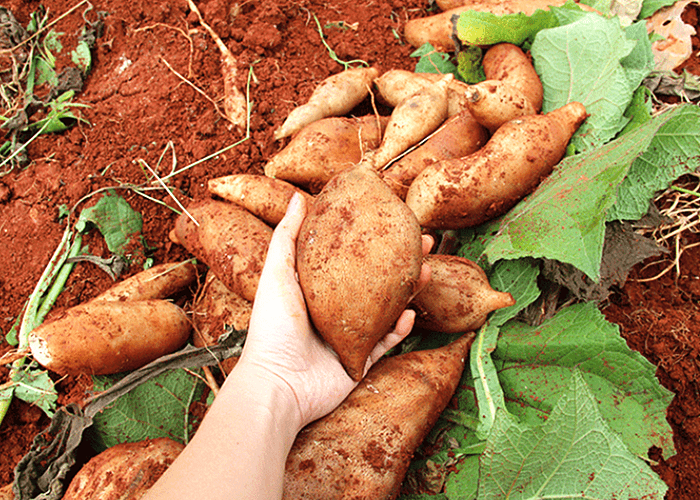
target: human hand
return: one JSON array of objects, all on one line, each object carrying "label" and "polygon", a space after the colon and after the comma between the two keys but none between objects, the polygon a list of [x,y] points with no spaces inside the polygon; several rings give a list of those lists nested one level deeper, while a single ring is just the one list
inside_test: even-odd
[{"label": "human hand", "polygon": [[[252,369],[258,376],[288,392],[299,428],[327,414],[340,404],[357,384],[348,376],[334,352],[315,332],[310,321],[302,292],[297,279],[295,263],[296,251],[296,239],[306,213],[303,197],[295,196],[290,203],[285,217],[276,228],[269,246],[265,265],[258,286],[244,350],[237,367]],[[381,339],[371,353],[366,363],[365,372],[390,349],[406,337],[412,329],[415,313],[406,309],[397,321],[394,330]],[[422,269],[416,292],[429,281],[430,270],[425,264]],[[432,237],[423,237],[423,252],[427,255],[433,243]]]}]

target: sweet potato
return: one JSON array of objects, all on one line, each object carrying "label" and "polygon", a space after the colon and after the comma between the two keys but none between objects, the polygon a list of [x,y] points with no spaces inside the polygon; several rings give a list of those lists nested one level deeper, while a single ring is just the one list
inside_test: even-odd
[{"label": "sweet potato", "polygon": [[[468,10],[473,10],[483,12],[490,12],[497,15],[520,13],[531,15],[538,9],[547,10],[549,6],[562,6],[566,0],[511,0],[507,1],[491,0],[464,0],[461,4],[448,9],[441,13],[426,17],[414,19],[407,22],[404,28],[404,36],[409,44],[417,48],[426,43],[431,43],[438,51],[447,52],[455,50],[455,44],[452,39],[453,29],[452,17]],[[450,0],[442,3],[446,8],[451,6]]]},{"label": "sweet potato", "polygon": [[418,174],[429,165],[441,160],[466,156],[480,149],[487,141],[489,136],[488,131],[475,120],[467,110],[447,120],[427,141],[382,172],[382,178],[401,199],[405,199],[409,186]]},{"label": "sweet potato", "polygon": [[62,500],[138,500],[146,493],[178,456],[185,446],[168,438],[158,438],[134,443],[122,443],[109,448],[91,459],[80,469],[71,482]]},{"label": "sweet potato", "polygon": [[207,264],[229,289],[251,302],[254,298],[272,233],[272,229],[245,209],[233,203],[211,200],[203,200],[187,208],[199,225],[197,225],[184,213],[177,218],[175,226],[175,238],[192,254]]},{"label": "sweet potato", "polygon": [[487,80],[471,86],[466,94],[468,98],[468,108],[475,119],[493,133],[503,124],[509,121],[529,115],[537,114],[538,110],[529,102],[527,98],[508,83],[496,80]]},{"label": "sweet potato", "polygon": [[378,70],[374,68],[358,68],[347,70],[323,80],[314,90],[307,103],[294,109],[289,115],[283,124],[274,132],[274,138],[278,140],[294,134],[312,122],[331,116],[341,116],[348,113],[368,95],[372,80],[378,76]]},{"label": "sweet potato", "polygon": [[0,488],[0,500],[14,500],[15,496],[12,490],[13,484],[14,483],[10,483]]},{"label": "sweet potato", "polygon": [[544,115],[531,115],[502,125],[482,149],[463,158],[442,161],[429,166],[418,175],[409,188],[405,202],[414,212],[423,227],[431,228],[454,229],[475,226],[505,213],[523,197],[533,191],[543,178],[549,175],[554,167],[562,158],[570,138],[587,116],[584,106],[576,101]]},{"label": "sweet potato", "polygon": [[483,64],[486,80],[471,86],[466,93],[468,108],[476,120],[489,129],[492,133],[505,122],[531,114],[540,113],[543,99],[543,89],[542,84],[528,56],[517,46],[507,43],[501,43],[489,48],[484,56]]},{"label": "sweet potato", "polygon": [[[375,84],[383,101],[394,108],[401,102],[422,89],[437,81],[445,75],[435,73],[416,73],[405,70],[393,69],[382,74],[379,78],[375,79]],[[465,94],[468,88],[468,84],[452,79],[448,85],[448,116],[453,116],[467,109],[467,98]]]},{"label": "sweet potato", "polygon": [[371,162],[375,169],[381,169],[391,161],[411,146],[418,143],[441,125],[447,119],[447,87],[454,75],[448,74],[439,81],[420,90],[400,103],[392,112],[381,143],[377,149],[365,158],[371,158]]},{"label": "sweet potato", "polygon": [[[196,300],[193,310],[193,321],[194,325],[193,344],[197,347],[216,345],[221,337],[229,327],[239,331],[247,331],[252,310],[252,303],[230,291],[214,273],[208,272],[205,282]],[[222,361],[221,367],[227,375],[239,360],[236,356]]]},{"label": "sweet potato", "polygon": [[308,190],[312,193],[318,193],[333,176],[359,163],[362,159],[366,151],[375,149],[379,146],[388,117],[376,117],[372,115],[359,118],[347,118],[337,117],[322,119],[307,126],[294,136],[285,148],[270,159],[264,168],[265,175],[284,180]]},{"label": "sweet potato", "polygon": [[393,499],[397,497],[412,456],[450,400],[459,382],[474,335],[470,333],[442,348],[425,351],[417,351],[381,360],[371,368],[367,375],[338,408],[328,415],[304,428],[298,435],[287,458],[283,494],[284,500],[315,499]]},{"label": "sweet potato", "polygon": [[350,376],[356,381],[362,377],[367,358],[377,341],[389,332],[414,293],[421,270],[422,252],[421,231],[414,216],[408,208],[381,179],[378,174],[367,167],[360,165],[335,176],[324,188],[309,208],[297,241],[297,269],[300,283],[312,322],[320,334],[333,348]]},{"label": "sweet potato", "polygon": [[277,225],[285,214],[288,204],[295,192],[305,197],[307,205],[312,202],[313,197],[304,191],[283,180],[260,175],[248,174],[236,174],[208,180],[208,187],[210,192],[226,200],[240,205],[265,222],[273,226]]},{"label": "sweet potato", "polygon": [[116,284],[92,300],[97,301],[114,301],[160,299],[164,299],[177,293],[194,283],[197,277],[197,271],[195,266],[190,260],[178,263],[165,263],[154,266]]},{"label": "sweet potato", "polygon": [[163,355],[173,352],[185,344],[190,335],[191,325],[184,312],[173,303],[163,300],[91,301],[66,310],[53,319],[42,324],[29,334],[29,346],[35,360],[49,370],[59,374],[81,374],[98,375],[118,373],[137,369]]},{"label": "sweet potato", "polygon": [[541,109],[543,100],[543,87],[540,79],[530,59],[518,46],[508,43],[500,43],[489,48],[484,55],[482,63],[487,80],[496,80],[506,82],[527,99],[538,113]]},{"label": "sweet potato", "polygon": [[430,254],[425,257],[423,261],[431,267],[431,277],[429,282],[412,301],[409,307],[416,311],[416,325],[429,330],[446,333],[456,333],[476,330],[484,324],[489,313],[498,309],[514,305],[515,301],[510,293],[500,292],[492,289],[484,272],[477,264],[465,258],[453,255]]}]

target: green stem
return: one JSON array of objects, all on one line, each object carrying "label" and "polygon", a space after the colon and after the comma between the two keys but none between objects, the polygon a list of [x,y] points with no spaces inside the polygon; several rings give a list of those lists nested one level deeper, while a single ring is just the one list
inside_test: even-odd
[{"label": "green stem", "polygon": [[673,189],[683,193],[692,195],[697,197],[700,198],[700,192],[689,190],[681,187],[675,186],[669,186]]},{"label": "green stem", "polygon": [[[73,264],[65,264],[65,261],[72,252],[76,254],[80,250],[82,238],[77,235],[75,241],[68,249],[68,243],[73,232],[68,225],[58,246],[45,269],[27,303],[22,319],[18,334],[19,350],[28,348],[28,337],[30,332],[39,325],[52,306],[63,287]],[[0,425],[4,419],[12,399],[12,392],[7,396],[0,398]],[[26,358],[21,358],[12,363],[9,377],[10,381],[24,363]],[[42,303],[42,299],[49,289],[49,293]],[[62,280],[60,287],[55,285]],[[66,266],[71,268],[64,272]]]}]

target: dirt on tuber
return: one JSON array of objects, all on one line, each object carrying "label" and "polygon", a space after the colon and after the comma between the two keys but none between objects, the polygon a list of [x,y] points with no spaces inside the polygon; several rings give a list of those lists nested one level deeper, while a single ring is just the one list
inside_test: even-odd
[{"label": "dirt on tuber", "polygon": [[412,301],[409,307],[416,311],[416,326],[437,332],[454,333],[473,331],[481,327],[486,321],[488,314],[498,309],[514,305],[515,301],[510,293],[496,291],[490,285],[483,269],[468,259],[454,255],[431,254],[425,257],[423,261],[431,267],[431,277],[429,282]]},{"label": "dirt on tuber", "polygon": [[250,301],[254,300],[255,295],[272,234],[272,230],[269,226],[245,209],[233,203],[208,199],[204,199],[188,207],[188,211],[192,218],[185,213],[177,217],[173,234],[175,241],[183,246],[193,255],[208,265],[230,290]]},{"label": "dirt on tuber", "polygon": [[532,115],[508,122],[501,126],[481,150],[462,158],[442,161],[429,166],[418,175],[409,188],[405,202],[413,211],[422,227],[437,229],[456,229],[475,226],[504,214],[521,199],[535,189],[542,179],[548,176],[564,155],[571,136],[588,116],[584,106],[577,102],[573,102],[544,115]]},{"label": "dirt on tuber", "polygon": [[470,333],[439,349],[412,352],[382,359],[372,367],[365,377],[340,406],[328,415],[304,428],[298,435],[287,458],[283,494],[284,500],[384,499],[396,498],[414,452],[424,439],[450,400],[458,385],[474,334]]},{"label": "dirt on tuber", "polygon": [[297,242],[297,269],[300,283],[311,320],[319,333],[334,349],[349,375],[355,380],[362,379],[367,358],[376,343],[390,331],[413,295],[420,275],[422,258],[421,230],[414,215],[381,179],[377,173],[363,164],[336,175],[324,188],[310,207],[300,230]]},{"label": "dirt on tuber", "polygon": [[376,149],[381,142],[388,118],[371,115],[360,118],[332,117],[317,121],[307,126],[294,136],[286,147],[270,159],[264,167],[265,176],[283,180],[307,190],[312,193],[318,193],[333,176],[360,163],[366,151]]}]

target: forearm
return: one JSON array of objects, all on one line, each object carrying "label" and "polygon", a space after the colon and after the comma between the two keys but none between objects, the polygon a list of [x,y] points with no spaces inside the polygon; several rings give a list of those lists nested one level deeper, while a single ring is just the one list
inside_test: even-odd
[{"label": "forearm", "polygon": [[289,393],[262,377],[247,365],[237,366],[229,376],[193,439],[156,485],[149,492],[145,500],[186,498],[191,499],[281,499],[285,460],[300,426]]}]

